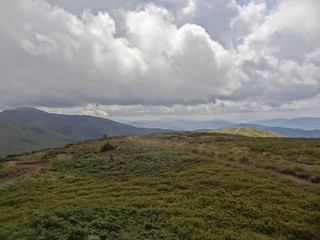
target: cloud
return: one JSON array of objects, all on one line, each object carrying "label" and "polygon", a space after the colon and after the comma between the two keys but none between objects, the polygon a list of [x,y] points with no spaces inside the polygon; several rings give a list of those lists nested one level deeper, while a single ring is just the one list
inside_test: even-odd
[{"label": "cloud", "polygon": [[251,97],[255,95],[259,98],[264,98],[264,101],[268,103],[272,106],[276,106],[300,99],[306,99],[317,95],[320,90],[320,68],[319,61],[316,60],[319,53],[319,42],[320,34],[319,29],[315,23],[320,21],[320,18],[317,12],[320,8],[319,2],[312,0],[302,1],[290,0],[283,0],[275,11],[266,17],[260,25],[255,27],[255,30],[244,38],[243,44],[238,46],[239,53],[243,59],[243,64],[242,69],[249,77],[250,81],[247,81],[244,87],[240,90],[238,94]]},{"label": "cloud", "polygon": [[4,5],[8,13],[15,12],[9,20],[14,22],[11,28],[15,35],[10,35],[10,30],[1,33],[8,38],[7,54],[17,48],[17,56],[9,61],[4,56],[1,62],[1,79],[6,85],[1,91],[2,105],[19,105],[23,104],[43,106],[78,106],[92,103],[109,104],[143,104],[160,105],[191,104],[214,101],[219,96],[228,94],[237,86],[232,76],[237,77],[232,62],[235,56],[226,50],[218,43],[212,40],[203,28],[197,25],[186,24],[178,29],[173,22],[174,17],[165,9],[149,3],[137,11],[130,11],[126,13],[126,38],[115,37],[116,28],[115,23],[108,13],[99,12],[96,16],[88,10],[84,11],[81,17],[77,17],[58,7],[53,7],[42,1],[15,1]]},{"label": "cloud", "polygon": [[0,108],[6,108],[24,105],[48,107],[84,107],[84,111],[103,116],[111,111],[103,110],[104,106],[114,106],[138,113],[135,106],[149,106],[151,113],[163,112],[180,113],[184,111],[204,113],[237,111],[237,107],[249,111],[264,111],[268,109],[276,109],[312,99],[319,95],[320,87],[320,31],[317,25],[320,21],[320,4],[318,0],[281,0],[277,3],[273,1],[245,1],[240,5],[234,0],[195,0],[157,1],[157,5],[148,1],[94,1],[82,0],[76,5],[70,1],[64,1],[61,6],[54,6],[42,0],[13,0],[0,2],[0,42]]},{"label": "cloud", "polygon": [[242,6],[238,6],[238,8],[239,14],[235,17],[232,20],[230,26],[232,30],[233,36],[236,40],[235,45],[239,42],[241,42],[242,38],[258,29],[265,19],[267,8],[266,2],[260,2],[258,3],[254,2],[250,2],[246,5]]},{"label": "cloud", "polygon": [[304,1],[292,0],[282,0],[276,10],[266,17],[264,22],[250,34],[245,39],[246,42],[243,47],[246,52],[251,48],[251,53],[257,57],[269,56],[273,56],[281,60],[301,60],[306,52],[312,51],[316,48],[319,48],[319,41],[320,31],[316,23],[320,21],[320,18],[318,12],[320,8],[320,2],[316,0],[308,0]]},{"label": "cloud", "polygon": [[215,40],[225,48],[230,49],[232,46],[232,40],[233,32],[230,23],[240,14],[239,9],[235,1],[231,0],[217,0],[213,1],[209,0],[199,0],[195,1],[188,1],[188,5],[183,9],[183,13],[187,13],[189,14],[177,16],[180,20],[180,24],[190,23],[191,22],[204,28],[211,38]]}]

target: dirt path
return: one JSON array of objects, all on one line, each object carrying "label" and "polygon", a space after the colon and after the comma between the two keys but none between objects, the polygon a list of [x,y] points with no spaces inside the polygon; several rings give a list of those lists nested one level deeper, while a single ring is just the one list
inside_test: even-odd
[{"label": "dirt path", "polygon": [[240,128],[237,128],[233,133],[233,135],[237,135],[240,130]]},{"label": "dirt path", "polygon": [[48,161],[28,162],[16,162],[16,170],[13,172],[0,178],[0,185],[2,185],[13,180],[27,176],[29,176],[35,173],[38,173],[41,169],[46,168],[52,165],[52,162],[48,160]]}]

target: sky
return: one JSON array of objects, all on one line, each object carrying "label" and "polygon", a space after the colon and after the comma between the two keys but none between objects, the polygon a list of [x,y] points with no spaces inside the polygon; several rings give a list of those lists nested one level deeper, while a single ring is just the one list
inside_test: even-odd
[{"label": "sky", "polygon": [[217,118],[238,121],[283,117],[320,116],[320,0],[161,0],[155,1],[139,0],[0,0],[0,110],[26,106],[35,107],[51,112],[70,114],[85,114],[127,121],[140,119],[179,118],[202,120]]}]

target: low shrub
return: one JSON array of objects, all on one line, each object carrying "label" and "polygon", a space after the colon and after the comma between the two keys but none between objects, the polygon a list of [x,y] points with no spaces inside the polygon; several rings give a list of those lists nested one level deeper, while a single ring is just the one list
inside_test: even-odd
[{"label": "low shrub", "polygon": [[243,164],[250,164],[250,159],[246,156],[242,156],[239,160],[240,163]]},{"label": "low shrub", "polygon": [[101,146],[100,151],[103,152],[107,152],[115,149],[115,146],[111,145],[108,141],[108,143]]}]

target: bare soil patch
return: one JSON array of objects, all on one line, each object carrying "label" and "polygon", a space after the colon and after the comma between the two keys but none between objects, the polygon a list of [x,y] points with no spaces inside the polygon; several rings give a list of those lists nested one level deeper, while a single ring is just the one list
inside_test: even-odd
[{"label": "bare soil patch", "polygon": [[52,165],[52,162],[48,160],[44,161],[30,162],[16,162],[16,169],[15,171],[4,176],[0,178],[0,185],[2,185],[6,183],[22,177],[29,176],[33,174],[38,173],[41,169],[46,168]]}]

